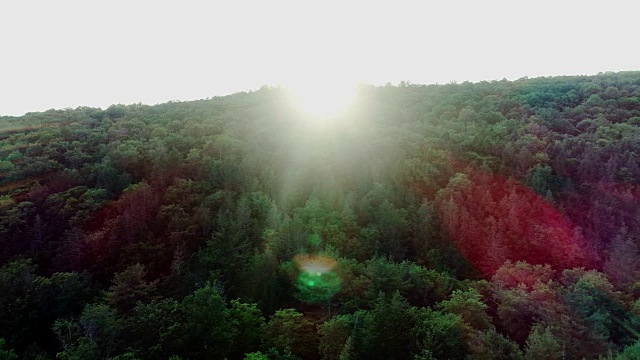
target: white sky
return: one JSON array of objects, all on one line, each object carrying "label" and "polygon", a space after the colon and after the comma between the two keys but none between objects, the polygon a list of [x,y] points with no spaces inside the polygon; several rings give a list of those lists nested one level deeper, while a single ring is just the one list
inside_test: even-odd
[{"label": "white sky", "polygon": [[640,70],[640,29],[638,25],[639,5],[634,1],[474,1],[422,1],[418,2],[334,1],[177,1],[170,3],[159,1],[22,1],[0,0],[0,115],[20,115],[26,112],[83,105],[105,107],[113,103],[157,103],[172,100],[191,100],[258,88],[265,84],[294,84],[302,82],[337,83],[359,81],[376,84],[406,80],[416,83],[441,83],[570,74],[592,74],[603,71]]}]

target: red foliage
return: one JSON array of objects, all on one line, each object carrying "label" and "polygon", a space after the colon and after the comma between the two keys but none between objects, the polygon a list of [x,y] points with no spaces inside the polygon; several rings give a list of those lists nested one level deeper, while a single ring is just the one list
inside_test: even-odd
[{"label": "red foliage", "polygon": [[526,187],[504,177],[478,172],[471,172],[465,180],[453,182],[439,194],[437,204],[446,230],[464,256],[487,276],[492,276],[505,261],[525,261],[531,264],[549,264],[555,269],[561,269],[592,266],[591,257],[584,238],[554,206]]}]

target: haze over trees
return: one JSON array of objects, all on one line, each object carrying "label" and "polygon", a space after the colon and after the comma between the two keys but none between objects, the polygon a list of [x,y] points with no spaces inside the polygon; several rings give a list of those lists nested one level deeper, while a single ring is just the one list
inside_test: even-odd
[{"label": "haze over trees", "polygon": [[265,87],[258,91],[196,101],[55,110],[15,117],[0,117],[0,359],[548,359],[637,359],[640,352],[640,71],[620,73],[438,85],[361,86],[351,110],[332,121],[311,121],[291,104],[286,89]]}]

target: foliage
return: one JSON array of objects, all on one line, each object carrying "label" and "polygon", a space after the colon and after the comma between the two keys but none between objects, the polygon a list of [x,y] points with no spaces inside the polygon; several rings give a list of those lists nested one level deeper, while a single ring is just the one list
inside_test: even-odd
[{"label": "foliage", "polygon": [[274,87],[204,100],[149,105],[113,105],[105,109],[83,107],[0,118],[0,358],[117,359],[319,359],[406,358],[410,359],[635,358],[640,330],[640,164],[640,72],[586,75],[439,85],[360,86],[352,110],[322,124],[295,110],[285,89]]},{"label": "foliage", "polygon": [[17,360],[18,358],[14,351],[10,349],[4,349],[5,345],[5,340],[1,338],[0,339],[0,359],[3,360]]}]

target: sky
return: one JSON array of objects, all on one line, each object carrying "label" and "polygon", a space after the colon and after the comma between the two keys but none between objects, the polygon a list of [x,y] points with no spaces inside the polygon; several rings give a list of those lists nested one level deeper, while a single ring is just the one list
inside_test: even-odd
[{"label": "sky", "polygon": [[298,85],[339,86],[356,82],[378,85],[408,81],[421,84],[508,79],[543,76],[594,74],[607,71],[640,70],[640,52],[637,17],[640,6],[633,1],[480,1],[297,1],[136,1],[25,1],[0,1],[0,115],[20,115],[30,111],[82,106],[106,107],[115,103],[158,103],[174,100],[192,100],[258,89],[263,85]]}]

